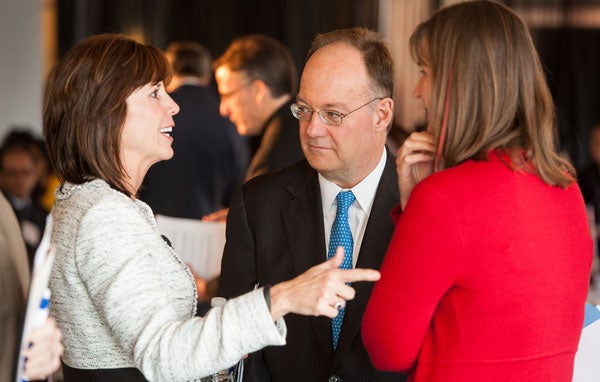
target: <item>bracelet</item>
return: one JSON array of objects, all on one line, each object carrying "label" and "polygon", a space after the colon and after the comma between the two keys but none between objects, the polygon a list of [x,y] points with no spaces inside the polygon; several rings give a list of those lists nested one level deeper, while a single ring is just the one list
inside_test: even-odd
[{"label": "bracelet", "polygon": [[269,311],[270,311],[271,306],[270,291],[271,285],[269,284],[267,284],[263,286],[263,293],[265,301]]}]

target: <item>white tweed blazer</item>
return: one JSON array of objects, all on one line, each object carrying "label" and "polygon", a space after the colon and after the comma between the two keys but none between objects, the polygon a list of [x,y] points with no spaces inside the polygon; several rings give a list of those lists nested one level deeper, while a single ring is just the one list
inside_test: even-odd
[{"label": "white tweed blazer", "polygon": [[64,350],[63,361],[69,366],[82,369],[122,368],[137,367],[149,381],[183,381],[194,380],[234,364],[243,355],[269,345],[285,345],[286,328],[283,320],[273,323],[261,289],[228,301],[225,307],[212,309],[205,318],[194,317],[196,309],[196,290],[193,277],[187,268],[160,236],[151,209],[145,204],[113,189],[104,180],[94,180],[80,185],[66,184],[56,192],[56,200],[52,212],[54,222],[51,241],[56,250],[56,258],[50,280],[52,294],[51,311],[63,333]]}]

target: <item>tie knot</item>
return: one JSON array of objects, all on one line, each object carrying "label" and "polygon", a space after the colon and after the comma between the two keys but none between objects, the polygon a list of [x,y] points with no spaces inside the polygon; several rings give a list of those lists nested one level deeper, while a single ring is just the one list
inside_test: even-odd
[{"label": "tie knot", "polygon": [[355,199],[355,197],[352,191],[340,191],[336,197],[337,201],[337,214],[347,214],[349,208]]}]

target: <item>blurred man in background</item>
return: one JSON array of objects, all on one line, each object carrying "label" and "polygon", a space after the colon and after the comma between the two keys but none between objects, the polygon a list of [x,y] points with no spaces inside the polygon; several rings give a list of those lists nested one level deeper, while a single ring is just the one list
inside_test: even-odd
[{"label": "blurred man in background", "polygon": [[47,212],[34,193],[41,175],[40,170],[41,165],[36,150],[39,150],[36,140],[30,133],[21,131],[13,131],[7,135],[0,151],[0,189],[10,203],[18,219],[22,235],[26,245],[29,260],[30,270],[33,266],[34,255],[44,231]]},{"label": "blurred man in background", "polygon": [[[251,137],[250,146],[252,158],[246,176],[247,180],[264,173],[280,169],[304,158],[300,145],[298,123],[291,114],[290,107],[297,92],[297,70],[288,48],[273,38],[261,35],[248,35],[234,40],[223,54],[214,64],[216,81],[221,99],[220,110],[222,115],[229,118],[236,126],[239,134]],[[223,210],[206,218],[205,220],[225,220],[228,210]]]},{"label": "blurred man in background", "polygon": [[210,85],[212,77],[212,57],[204,47],[194,42],[173,42],[167,49],[166,54],[173,67],[173,78],[168,89],[170,95],[180,108],[180,113],[174,116],[175,126],[172,130],[174,155],[172,159],[160,162],[151,167],[146,176],[139,197],[149,204],[155,214],[192,219],[197,219],[228,206],[234,188],[243,181],[248,159],[247,149],[243,140],[237,133],[235,127],[230,121],[219,114],[219,99]]},{"label": "blurred man in background", "polygon": [[241,135],[261,137],[259,146],[253,154],[246,178],[250,179],[257,175],[282,168],[303,158],[299,140],[298,123],[291,114],[290,107],[297,90],[297,71],[288,48],[279,42],[267,36],[251,35],[235,39],[223,55],[215,63],[215,76],[221,98],[221,114],[229,118],[236,126]]}]

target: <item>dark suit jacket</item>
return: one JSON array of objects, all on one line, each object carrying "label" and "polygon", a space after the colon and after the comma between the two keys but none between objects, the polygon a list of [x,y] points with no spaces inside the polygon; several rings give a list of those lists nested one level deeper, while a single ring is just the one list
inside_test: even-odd
[{"label": "dark suit jacket", "polygon": [[[247,182],[234,196],[227,221],[227,239],[222,264],[219,295],[233,297],[252,290],[256,283],[273,284],[294,278],[312,267],[325,261],[326,253],[320,191],[317,174],[305,160],[280,171],[264,175]],[[251,355],[247,361],[245,381],[308,382],[326,381],[333,376],[340,376],[344,382],[361,381],[403,381],[405,376],[375,371],[361,340],[360,327],[363,314],[374,283],[359,282],[352,285],[356,290],[356,298],[348,302],[340,337],[336,351],[332,348],[331,319],[324,317],[308,317],[290,314],[285,317],[288,330],[286,346],[270,347]],[[357,267],[379,269],[394,228],[389,212],[399,202],[394,157],[388,152],[387,163],[378,187],[359,253]]]},{"label": "dark suit jacket", "polygon": [[230,121],[219,114],[219,100],[211,88],[193,85],[182,85],[170,95],[180,107],[180,112],[174,116],[175,126],[172,134],[174,139],[172,145],[175,154],[172,159],[157,163],[150,168],[144,180],[139,197],[151,207],[154,213],[183,218],[198,219],[205,215],[229,205],[234,189],[242,183],[246,169],[248,158],[244,151],[245,140],[238,135],[235,127]]},{"label": "dark suit jacket", "polygon": [[264,173],[281,169],[298,161],[304,158],[300,143],[299,132],[299,121],[293,117],[290,108],[293,101],[289,101],[281,107],[266,121],[264,126],[260,145],[251,160],[246,176],[246,181]]}]

